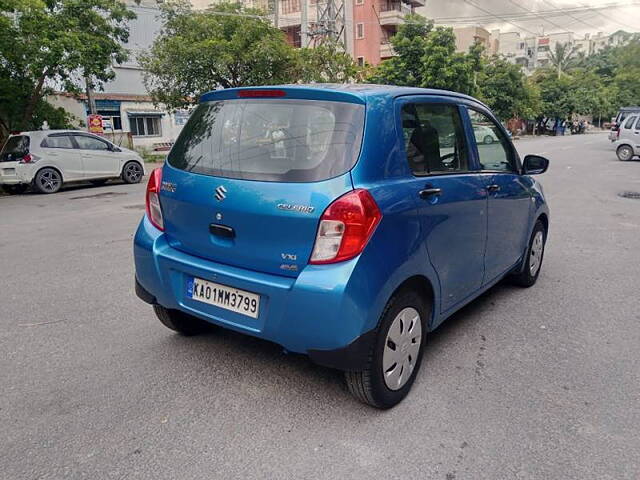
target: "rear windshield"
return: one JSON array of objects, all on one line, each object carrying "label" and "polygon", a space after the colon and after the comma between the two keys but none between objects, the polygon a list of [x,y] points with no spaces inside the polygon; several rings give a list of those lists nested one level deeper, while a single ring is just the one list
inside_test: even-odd
[{"label": "rear windshield", "polygon": [[364,119],[364,106],[350,103],[308,100],[278,99],[244,99],[208,102],[199,105],[188,121],[168,156],[168,163],[177,168],[201,174],[242,179],[287,182],[314,182],[334,177],[346,172],[355,164],[360,149]]},{"label": "rear windshield", "polygon": [[28,136],[20,135],[16,136],[13,136],[8,139],[0,153],[0,161],[15,161],[24,157],[29,152],[30,140]]}]

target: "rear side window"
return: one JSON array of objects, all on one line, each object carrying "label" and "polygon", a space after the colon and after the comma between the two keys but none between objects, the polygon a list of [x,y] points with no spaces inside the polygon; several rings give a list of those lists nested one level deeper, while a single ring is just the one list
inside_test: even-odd
[{"label": "rear side window", "polygon": [[413,175],[422,175],[432,173],[444,173],[469,170],[467,151],[465,146],[463,129],[457,106],[426,103],[410,103],[403,106],[402,111],[402,123],[407,159]]},{"label": "rear side window", "polygon": [[357,160],[361,144],[364,120],[364,106],[350,103],[308,100],[280,99],[276,100],[249,99],[209,102],[199,105],[183,129],[168,157],[168,161],[173,167],[202,174],[231,178],[285,182],[315,182],[338,176],[350,170]]},{"label": "rear side window", "polygon": [[21,159],[29,152],[30,142],[30,137],[23,135],[16,135],[18,136],[13,136],[8,139],[0,153],[0,161],[13,161]]},{"label": "rear side window", "polygon": [[631,129],[636,119],[635,115],[627,119],[624,125],[624,128],[627,129]]},{"label": "rear side window", "polygon": [[45,148],[55,148],[72,149],[75,148],[69,135],[50,135],[43,141],[41,146]]}]

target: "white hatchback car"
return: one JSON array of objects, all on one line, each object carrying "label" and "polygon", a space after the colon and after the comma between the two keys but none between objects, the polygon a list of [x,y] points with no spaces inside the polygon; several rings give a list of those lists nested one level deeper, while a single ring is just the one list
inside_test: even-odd
[{"label": "white hatchback car", "polygon": [[639,113],[628,116],[619,127],[616,134],[616,138],[614,141],[614,145],[618,159],[622,161],[626,161],[630,160],[635,156],[640,156],[640,111]]},{"label": "white hatchback car", "polygon": [[0,186],[9,193],[22,193],[31,185],[40,193],[56,193],[66,182],[87,181],[99,185],[113,178],[120,178],[127,183],[139,183],[145,174],[143,159],[134,151],[115,145],[103,138],[82,131],[64,130],[43,131],[22,132],[10,136],[0,152]]}]

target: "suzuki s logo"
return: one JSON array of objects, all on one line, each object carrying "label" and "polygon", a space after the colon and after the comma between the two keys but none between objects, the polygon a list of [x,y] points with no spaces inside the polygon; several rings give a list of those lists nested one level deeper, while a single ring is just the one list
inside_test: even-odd
[{"label": "suzuki s logo", "polygon": [[220,186],[215,189],[215,198],[219,201],[225,200],[227,191],[225,187],[224,186]]}]

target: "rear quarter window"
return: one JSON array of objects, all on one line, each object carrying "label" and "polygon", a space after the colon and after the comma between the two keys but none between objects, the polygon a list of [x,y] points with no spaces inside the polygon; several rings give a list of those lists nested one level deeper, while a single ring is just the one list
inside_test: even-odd
[{"label": "rear quarter window", "polygon": [[176,168],[201,174],[231,178],[285,182],[316,182],[340,175],[351,169],[356,162],[360,149],[364,124],[364,105],[327,101],[280,99],[248,99],[207,102],[198,106],[183,129],[168,157],[169,164]]}]

